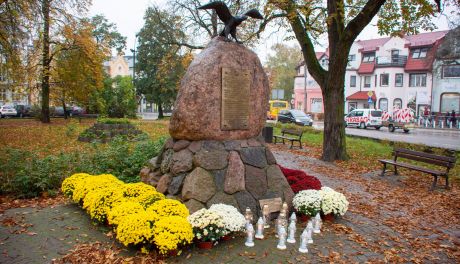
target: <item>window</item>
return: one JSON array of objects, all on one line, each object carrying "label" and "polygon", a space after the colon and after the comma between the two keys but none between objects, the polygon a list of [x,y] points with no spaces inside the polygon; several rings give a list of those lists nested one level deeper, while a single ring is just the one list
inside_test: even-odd
[{"label": "window", "polygon": [[399,50],[391,50],[391,54],[393,58],[394,57],[399,56]]},{"label": "window", "polygon": [[348,61],[355,61],[356,57],[356,55],[354,54],[352,54],[348,56]]},{"label": "window", "polygon": [[381,98],[379,101],[379,109],[383,111],[388,111],[388,99],[386,98]]},{"label": "window", "polygon": [[451,112],[453,109],[457,115],[460,111],[460,93],[445,93],[441,94],[441,112],[445,113],[447,112]]},{"label": "window", "polygon": [[456,78],[460,77],[460,65],[444,65],[442,68],[443,72],[442,74],[443,78]]},{"label": "window", "polygon": [[[357,108],[357,102],[349,102],[348,105],[348,112],[350,112]],[[350,114],[349,115],[350,117]]]},{"label": "window", "polygon": [[387,73],[385,74],[380,74],[380,86],[388,86],[389,84],[389,74]]},{"label": "window", "polygon": [[373,62],[375,59],[375,53],[367,53],[363,55],[363,60],[361,61],[366,62]]},{"label": "window", "polygon": [[409,86],[412,87],[426,87],[426,74],[410,74],[410,81]]},{"label": "window", "polygon": [[402,87],[403,85],[403,76],[405,76],[401,73],[397,73],[396,75],[395,73],[395,86],[398,87]]},{"label": "window", "polygon": [[393,105],[393,109],[401,109],[402,107],[402,100],[400,98],[396,98],[395,100],[394,98]]},{"label": "window", "polygon": [[371,87],[371,76],[364,76],[364,87]]},{"label": "window", "polygon": [[363,111],[355,111],[355,116],[363,116]]},{"label": "window", "polygon": [[428,50],[428,48],[417,48],[419,49],[414,49],[412,52],[412,58],[416,59],[421,58],[425,58]]},{"label": "window", "polygon": [[327,58],[323,58],[321,61],[321,65],[324,66],[328,66],[329,60]]},{"label": "window", "polygon": [[355,75],[351,75],[350,78],[350,87],[356,87],[356,77]]}]

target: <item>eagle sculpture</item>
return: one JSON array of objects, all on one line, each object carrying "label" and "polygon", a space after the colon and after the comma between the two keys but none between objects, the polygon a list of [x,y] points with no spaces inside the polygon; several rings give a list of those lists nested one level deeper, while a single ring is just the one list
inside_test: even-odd
[{"label": "eagle sculpture", "polygon": [[223,1],[214,1],[200,7],[197,9],[214,9],[216,12],[219,18],[225,25],[224,29],[221,31],[220,36],[223,36],[229,40],[228,36],[229,34],[234,38],[237,43],[241,43],[236,36],[236,28],[244,21],[250,17],[257,19],[264,19],[257,9],[252,9],[248,11],[241,16],[233,16],[227,6]]}]

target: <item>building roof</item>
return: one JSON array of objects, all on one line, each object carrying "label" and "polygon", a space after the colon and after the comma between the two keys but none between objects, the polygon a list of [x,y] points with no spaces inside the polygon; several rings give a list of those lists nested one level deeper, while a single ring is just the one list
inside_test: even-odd
[{"label": "building roof", "polygon": [[362,47],[358,50],[361,52],[366,52],[375,51],[379,49],[377,48],[383,45],[389,40],[390,40],[390,37],[385,37],[387,38],[382,38],[366,40],[359,40],[354,43],[356,43]]},{"label": "building roof", "polygon": [[413,47],[430,46],[440,39],[441,39],[450,31],[447,30],[443,31],[437,31],[425,33],[421,33],[416,35],[408,35],[404,37],[409,43],[409,47]]},{"label": "building roof", "polygon": [[416,59],[412,58],[412,53],[409,53],[409,55],[404,69],[409,72],[418,71],[431,71],[432,69],[433,62],[435,58],[437,50],[441,42],[440,40],[437,40],[434,45],[430,46],[428,50],[425,58],[420,58]]},{"label": "building roof", "polygon": [[[369,97],[368,94],[369,91],[359,91],[347,97],[346,96],[346,100],[368,100]],[[373,101],[376,101],[376,96],[374,91],[370,91],[373,93],[372,97],[371,97]]]},{"label": "building roof", "polygon": [[358,73],[361,74],[368,74],[373,73],[375,66],[375,62],[370,63],[366,63],[362,62],[359,67],[358,69]]},{"label": "building roof", "polygon": [[[328,57],[329,56],[329,52],[327,48],[326,51],[316,52],[315,51],[316,58],[317,60],[321,59],[324,55]],[[297,69],[305,64],[304,61],[305,60],[301,60],[296,67],[296,69]]]}]

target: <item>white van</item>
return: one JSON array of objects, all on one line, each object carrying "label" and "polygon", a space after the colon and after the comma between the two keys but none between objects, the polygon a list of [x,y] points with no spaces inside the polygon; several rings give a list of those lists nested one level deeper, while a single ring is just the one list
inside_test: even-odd
[{"label": "white van", "polygon": [[365,129],[365,128],[370,127],[376,127],[374,128],[378,130],[382,127],[382,112],[381,110],[369,109],[355,109],[349,113],[345,118],[345,125],[348,126],[353,126]]}]

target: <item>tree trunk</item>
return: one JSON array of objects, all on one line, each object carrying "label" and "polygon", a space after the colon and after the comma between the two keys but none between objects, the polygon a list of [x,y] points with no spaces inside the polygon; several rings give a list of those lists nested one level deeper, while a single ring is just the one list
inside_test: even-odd
[{"label": "tree trunk", "polygon": [[[345,103],[344,88],[344,81],[347,62],[347,56],[348,52],[338,52],[335,54],[335,58],[331,58],[329,65],[329,73],[326,80],[325,86],[322,90],[325,117],[324,118],[323,154],[322,159],[326,161],[343,160],[349,159],[348,158],[346,151],[345,129],[344,122],[344,107]],[[342,50],[339,46],[337,48]]]},{"label": "tree trunk", "polygon": [[44,123],[50,123],[49,95],[50,83],[49,85],[50,77],[50,55],[49,53],[50,49],[49,26],[50,19],[49,14],[50,16],[50,0],[42,0],[42,12],[44,20],[43,32],[42,71],[41,95],[42,99],[41,114],[41,121]]},{"label": "tree trunk", "polygon": [[158,119],[160,119],[164,118],[163,109],[161,100],[159,100],[158,103]]},{"label": "tree trunk", "polygon": [[68,117],[67,111],[66,107],[65,100],[62,100],[62,104],[64,113],[64,119],[67,119]]}]

